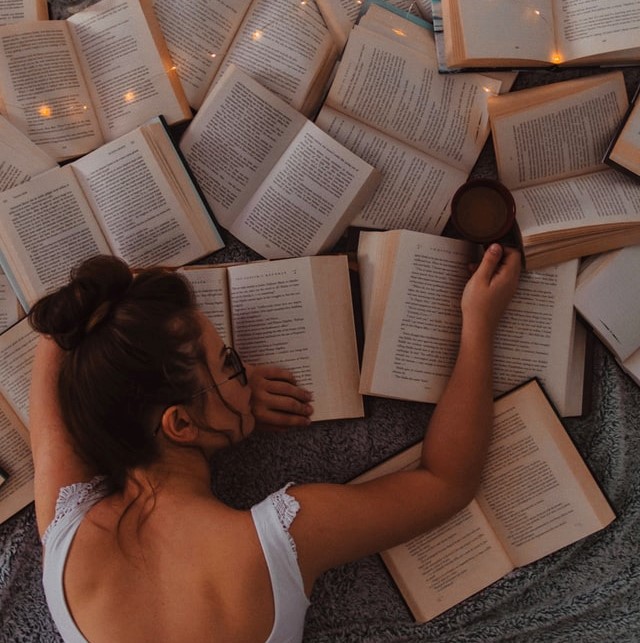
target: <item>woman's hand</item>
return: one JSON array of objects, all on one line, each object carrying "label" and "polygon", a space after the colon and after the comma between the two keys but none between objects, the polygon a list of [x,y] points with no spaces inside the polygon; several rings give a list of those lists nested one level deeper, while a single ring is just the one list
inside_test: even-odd
[{"label": "woman's hand", "polygon": [[461,302],[461,306],[463,317],[463,329],[473,332],[486,333],[490,338],[494,334],[504,311],[516,290],[519,280],[521,259],[520,254],[516,249],[493,243],[485,252],[479,265],[474,267],[474,271],[464,290]]},{"label": "woman's hand", "polygon": [[307,426],[311,422],[310,417],[313,412],[311,392],[297,386],[293,375],[285,369],[274,366],[247,366],[248,381],[252,391],[251,398],[251,405],[257,428],[265,430],[275,430],[288,427]]}]

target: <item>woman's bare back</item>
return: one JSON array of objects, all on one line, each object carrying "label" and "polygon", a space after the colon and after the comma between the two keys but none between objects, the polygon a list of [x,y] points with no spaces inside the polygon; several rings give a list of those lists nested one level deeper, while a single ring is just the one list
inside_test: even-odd
[{"label": "woman's bare back", "polygon": [[[92,643],[123,641],[183,642],[248,641],[266,641],[272,628],[274,617],[273,597],[268,569],[250,513],[230,509],[212,497],[197,497],[160,491],[153,500],[150,495],[138,500],[124,513],[127,502],[120,496],[109,496],[92,508],[79,527],[68,556],[64,579],[65,594],[70,611],[80,630]],[[145,501],[148,514],[145,519],[142,514]]]}]

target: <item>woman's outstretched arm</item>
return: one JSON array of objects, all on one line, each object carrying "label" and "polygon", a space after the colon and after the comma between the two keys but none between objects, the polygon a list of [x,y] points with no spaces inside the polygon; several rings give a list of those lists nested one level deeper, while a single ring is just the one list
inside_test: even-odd
[{"label": "woman's outstretched arm", "polygon": [[447,386],[434,412],[423,442],[422,467],[415,471],[396,473],[360,485],[306,485],[291,489],[293,494],[300,502],[301,510],[291,529],[297,545],[301,568],[308,588],[318,574],[330,567],[388,548],[442,523],[469,503],[477,490],[489,443],[493,416],[492,362],[494,334],[501,316],[517,287],[520,265],[519,252],[493,244],[485,253],[481,263],[467,284],[461,302],[463,320],[458,357]]}]

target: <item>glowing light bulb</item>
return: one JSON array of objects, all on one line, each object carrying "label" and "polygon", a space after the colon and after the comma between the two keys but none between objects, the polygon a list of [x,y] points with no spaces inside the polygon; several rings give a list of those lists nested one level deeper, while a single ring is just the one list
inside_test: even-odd
[{"label": "glowing light bulb", "polygon": [[52,113],[50,106],[46,105],[42,105],[38,110],[38,112],[39,116],[43,118],[47,118],[51,117]]},{"label": "glowing light bulb", "polygon": [[407,36],[406,35],[406,33],[402,30],[398,28],[394,28],[392,31],[397,35],[403,37]]},{"label": "glowing light bulb", "polygon": [[212,58],[216,58],[217,54],[215,53],[211,53],[210,56]]},{"label": "glowing light bulb", "polygon": [[555,53],[552,57],[552,61],[554,64],[558,64],[562,62],[562,58],[559,53]]},{"label": "glowing light bulb", "polygon": [[540,16],[540,11],[538,10],[534,10],[534,14],[537,16]]},{"label": "glowing light bulb", "polygon": [[252,37],[252,40],[257,41],[261,39],[263,35],[263,31],[261,30],[258,30],[254,31],[251,37]]},{"label": "glowing light bulb", "polygon": [[132,91],[130,91],[124,94],[124,98],[125,102],[130,102],[134,100],[135,98],[135,93]]}]

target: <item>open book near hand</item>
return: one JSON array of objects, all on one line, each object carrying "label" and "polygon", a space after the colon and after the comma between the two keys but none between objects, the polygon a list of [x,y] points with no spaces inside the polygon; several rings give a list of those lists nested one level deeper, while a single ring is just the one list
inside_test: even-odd
[{"label": "open book near hand", "polygon": [[439,75],[433,35],[429,29],[376,5],[371,5],[351,32],[330,90],[316,123],[333,137],[380,171],[383,178],[374,195],[352,222],[354,226],[379,229],[409,229],[440,234],[449,217],[449,202],[455,191],[465,180],[476,162],[489,134],[488,98],[502,89],[502,80],[478,74]]},{"label": "open book near hand", "polygon": [[189,102],[194,109],[200,108],[207,93],[222,75],[229,64],[234,63],[293,107],[309,116],[318,106],[337,56],[337,48],[314,2],[285,0],[209,0],[205,3],[195,3],[190,0],[152,0],[154,9]]},{"label": "open book near hand", "polygon": [[621,2],[617,0],[538,0],[534,3],[509,0],[492,0],[486,3],[475,0],[442,0],[444,27],[445,55],[447,66],[451,68],[480,67],[485,68],[507,68],[598,65],[640,62],[640,45],[638,39],[640,28],[640,7],[635,3]]},{"label": "open book near hand", "polygon": [[491,98],[489,108],[499,178],[513,193],[527,267],[531,269],[640,242],[640,184],[602,164],[602,158],[610,140],[626,110],[628,102],[623,75],[619,71],[527,89]]},{"label": "open book near hand", "polygon": [[[460,298],[469,276],[468,264],[475,259],[475,245],[460,240],[409,231],[361,232],[358,250],[365,332],[360,391],[364,394],[435,403],[445,388],[457,356],[461,324]],[[581,415],[582,406],[586,335],[582,326],[576,324],[573,303],[578,261],[574,260],[539,271],[522,273],[518,290],[509,305],[498,328],[494,343],[494,384],[496,393],[503,392],[532,377],[539,377],[562,416]]]},{"label": "open book near hand", "polygon": [[241,241],[264,257],[271,259],[312,255],[328,250],[336,243],[378,184],[379,176],[376,170],[237,67],[231,64],[212,90],[182,137],[180,147],[218,222]]},{"label": "open book near hand", "polygon": [[34,472],[28,432],[28,412],[31,372],[38,336],[31,328],[26,318],[0,335],[0,468],[8,474],[7,480],[0,488],[0,523],[6,520],[33,500],[34,494],[33,482]]},{"label": "open book near hand", "polygon": [[577,282],[574,303],[577,310],[593,328],[597,334],[612,352],[624,370],[640,385],[640,279],[640,245],[634,245],[599,255],[589,260],[579,274]]},{"label": "open book near hand", "polygon": [[[495,401],[492,438],[479,492],[471,504],[444,524],[404,544],[383,552],[382,558],[417,620],[424,623],[500,579],[514,569],[533,562],[604,528],[616,518],[614,513],[538,383],[534,379]],[[422,445],[418,444],[354,480],[358,484],[395,471],[416,469],[420,461]]]},{"label": "open book near hand", "polygon": [[101,0],[63,21],[22,22],[0,27],[0,89],[7,118],[32,140],[57,160],[78,157],[120,136],[161,113],[170,125],[190,118],[191,113],[148,0]]},{"label": "open book near hand", "polygon": [[363,416],[362,398],[358,393],[359,367],[347,257],[340,254],[223,266],[189,266],[182,270],[193,286],[198,304],[220,333],[225,343],[235,346],[244,361],[252,365],[268,364],[277,365],[292,371],[299,386],[313,391],[314,421]]},{"label": "open book near hand", "polygon": [[70,164],[50,170],[0,194],[0,262],[26,311],[41,296],[67,282],[70,270],[87,258],[99,254],[115,254],[137,269],[153,265],[180,266],[222,248],[223,244],[208,211],[161,120],[156,119]]}]

